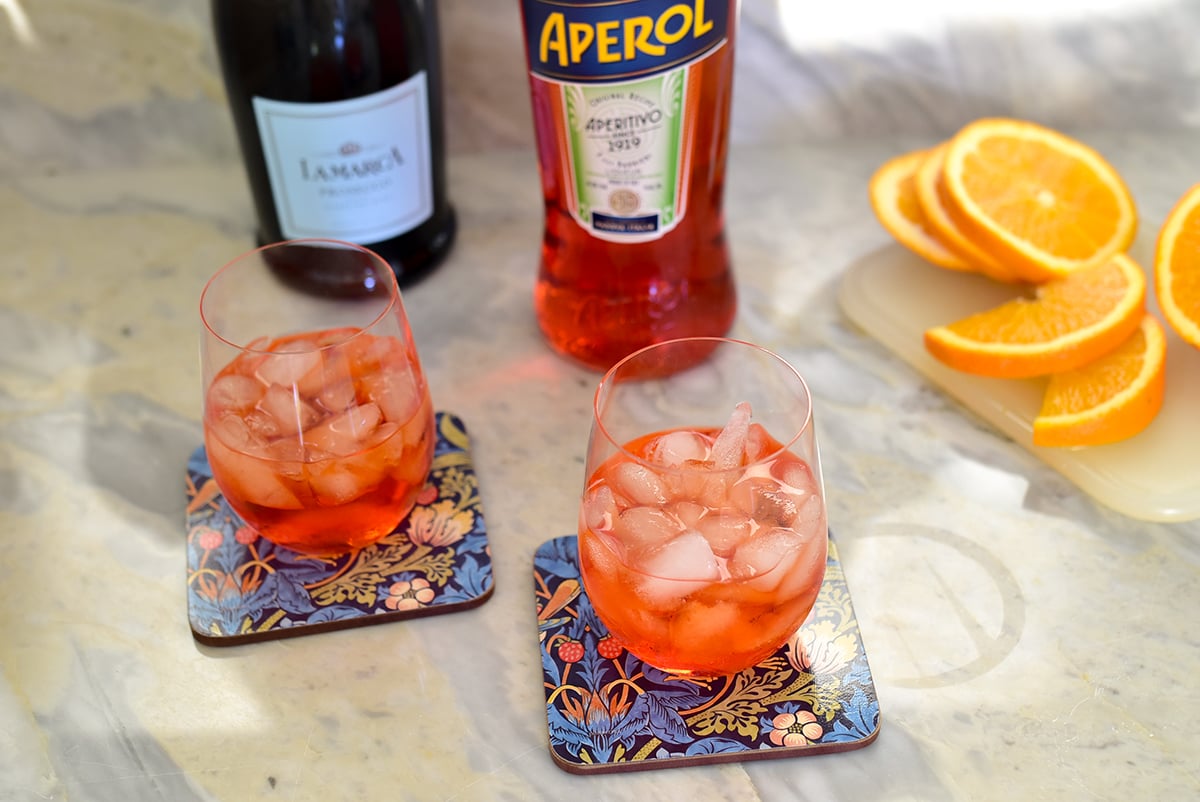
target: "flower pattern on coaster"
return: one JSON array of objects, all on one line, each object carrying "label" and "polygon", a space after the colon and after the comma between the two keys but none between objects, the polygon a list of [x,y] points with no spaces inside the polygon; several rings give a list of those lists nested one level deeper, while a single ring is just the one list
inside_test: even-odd
[{"label": "flower pattern on coaster", "polygon": [[594,612],[580,579],[576,537],[572,535],[543,542],[534,557],[534,580],[551,756],[561,768],[574,773],[613,772],[847,751],[870,744],[879,732],[879,705],[846,582],[831,535],[824,582],[812,613],[790,641],[772,656],[739,674],[712,680],[681,679],[664,673],[627,652],[607,631]]},{"label": "flower pattern on coaster", "polygon": [[192,454],[187,467],[187,596],[192,635],[208,645],[229,645],[456,611],[484,603],[493,591],[491,556],[475,471],[470,458],[468,436],[460,418],[441,411],[436,416],[437,442],[430,476],[412,512],[390,534],[371,546],[334,557],[315,557],[294,552],[262,538],[230,508],[216,486],[202,445]]}]

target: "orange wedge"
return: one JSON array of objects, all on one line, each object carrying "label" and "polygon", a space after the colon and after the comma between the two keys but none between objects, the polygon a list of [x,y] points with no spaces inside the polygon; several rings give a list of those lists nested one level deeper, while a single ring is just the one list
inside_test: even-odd
[{"label": "orange wedge", "polygon": [[946,210],[941,176],[946,148],[944,144],[931,149],[917,168],[913,181],[917,201],[925,221],[926,228],[966,265],[991,278],[1006,282],[1014,281],[1016,277],[963,235]]},{"label": "orange wedge", "polygon": [[1200,183],[1187,191],[1167,217],[1159,233],[1155,259],[1155,289],[1160,308],[1168,323],[1182,339],[1200,349]]},{"label": "orange wedge", "polygon": [[968,373],[1001,378],[1025,378],[1076,369],[1117,347],[1138,328],[1145,308],[1146,278],[1141,268],[1124,254],[1118,254],[1100,266],[1079,270],[1037,287],[1035,298],[1017,298],[993,309],[924,332],[925,347],[934,357],[951,367]]},{"label": "orange wedge", "polygon": [[869,184],[870,201],[877,218],[883,226],[896,240],[919,256],[936,265],[947,269],[966,271],[972,268],[949,249],[930,229],[916,197],[913,178],[917,168],[926,158],[927,151],[916,151],[893,158],[882,165],[873,175]]},{"label": "orange wedge", "polygon": [[1004,265],[1033,281],[1045,281],[1100,264],[1128,247],[1136,231],[1137,217],[1133,199],[1119,174],[1093,148],[1055,131],[1027,121],[989,118],[966,125],[949,141],[942,173],[948,213],[965,236]]},{"label": "orange wedge", "polygon": [[1048,384],[1040,413],[1033,422],[1033,443],[1042,446],[1086,446],[1107,444],[1128,438],[1144,430],[1159,412],[1163,402],[1165,387],[1166,342],[1162,327],[1154,316],[1145,313],[1135,333],[1113,351],[1078,369],[1053,375]]}]

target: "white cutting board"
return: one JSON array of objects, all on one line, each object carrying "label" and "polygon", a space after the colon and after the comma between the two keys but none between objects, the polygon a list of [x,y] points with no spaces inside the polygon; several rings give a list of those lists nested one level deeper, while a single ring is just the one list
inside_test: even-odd
[{"label": "white cutting board", "polygon": [[[899,246],[891,243],[849,267],[840,285],[839,302],[846,316],[952,396],[1068,478],[1097,501],[1133,518],[1155,521],[1184,521],[1200,518],[1200,351],[1186,344],[1167,327],[1166,401],[1152,425],[1130,439],[1109,445],[1066,449],[1037,447],[1032,444],[1032,422],[1040,408],[1046,379],[1008,380],[972,376],[944,366],[924,350],[923,331],[998,305],[1014,297],[1017,291],[986,278],[940,269]],[[1148,285],[1148,307],[1158,315],[1152,280]],[[1133,255],[1145,266],[1149,260],[1135,251]]]}]

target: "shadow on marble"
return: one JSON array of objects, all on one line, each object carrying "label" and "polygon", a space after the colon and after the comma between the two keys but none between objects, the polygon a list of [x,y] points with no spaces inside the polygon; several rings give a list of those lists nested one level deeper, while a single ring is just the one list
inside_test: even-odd
[{"label": "shadow on marble", "polygon": [[1104,2],[1029,3],[985,2],[966,4],[929,0],[900,5],[862,0],[819,11],[781,0],[747,0],[743,7],[743,40],[739,45],[735,132],[739,138],[772,141],[831,140],[847,136],[911,134],[944,137],[971,119],[987,115],[1019,115],[1064,128],[1189,127],[1200,123],[1199,58],[1193,44],[1200,29],[1200,6],[1181,0],[1108,0]]},{"label": "shadow on marble", "polygon": [[[1065,128],[1191,127],[1200,124],[1200,59],[1193,45],[1200,33],[1200,5],[1182,0],[1101,0],[1097,2],[1017,3],[994,0],[965,4],[944,0],[918,0],[905,4],[859,0],[821,6],[790,0],[743,0],[737,48],[732,142],[736,143],[822,141],[903,133],[943,138],[977,116],[1010,114]],[[449,0],[442,3],[451,152],[469,152],[531,143],[532,134],[523,41],[516,3],[486,10],[474,0]]]},{"label": "shadow on marble", "polygon": [[[737,47],[732,137],[733,144],[820,141],[903,133],[943,138],[969,120],[982,115],[1016,115],[1065,128],[1194,127],[1200,125],[1200,53],[1192,45],[1200,36],[1200,5],[1186,0],[1100,0],[1096,3],[959,3],[952,0],[925,0],[901,5],[875,0],[854,0],[820,7],[794,0],[743,0]],[[179,164],[205,159],[237,161],[237,148],[216,61],[206,4],[137,0],[119,6],[94,0],[73,0],[55,4],[26,4],[24,29],[0,13],[0,175],[115,166]],[[446,91],[448,150],[452,155],[532,146],[533,130],[519,4],[444,0],[440,4]]]}]

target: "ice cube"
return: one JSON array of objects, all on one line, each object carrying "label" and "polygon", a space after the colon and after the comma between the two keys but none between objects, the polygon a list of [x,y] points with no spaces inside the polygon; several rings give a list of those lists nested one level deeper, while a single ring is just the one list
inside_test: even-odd
[{"label": "ice cube", "polygon": [[788,567],[804,547],[804,539],[791,529],[779,527],[760,530],[738,546],[728,564],[729,571],[734,580],[745,583],[749,587],[764,592],[774,591],[788,575]]},{"label": "ice cube", "polygon": [[730,499],[730,490],[740,479],[742,474],[738,469],[723,471],[709,471],[701,474],[690,497],[694,501],[710,510],[726,509],[732,506]]},{"label": "ice cube", "polygon": [[330,459],[332,459],[334,455],[309,442],[304,442],[304,455],[303,462],[308,463],[315,463]]},{"label": "ice cube", "polygon": [[706,513],[708,511],[706,507],[693,501],[685,500],[676,503],[669,508],[671,513],[677,517],[686,528],[696,528],[697,524]]},{"label": "ice cube", "polygon": [[748,515],[763,527],[780,526],[789,527],[797,517],[801,503],[808,497],[787,492],[782,484],[773,478],[756,476],[741,481],[735,485],[730,493],[730,502],[735,507]]},{"label": "ice cube", "polygon": [[255,374],[257,379],[265,385],[277,384],[290,388],[312,371],[319,368],[321,361],[321,355],[315,342],[307,340],[298,340],[280,346],[263,360],[258,366]]},{"label": "ice cube", "polygon": [[408,449],[417,449],[429,447],[429,442],[435,438],[435,423],[431,400],[428,394],[424,393],[420,398],[418,409],[412,417],[404,421],[400,421],[405,445]]},{"label": "ice cube", "polygon": [[380,448],[370,448],[370,442],[379,436],[379,430],[392,424],[382,424],[364,440],[336,435],[327,444],[340,449],[351,448],[351,454],[335,454],[325,461],[308,464],[308,482],[320,504],[328,506],[345,503],[378,488],[385,479],[398,473],[399,460],[391,459],[388,451]]},{"label": "ice cube", "polygon": [[738,402],[727,423],[714,441],[711,452],[711,459],[716,469],[725,470],[741,465],[745,453],[751,414],[751,406],[746,402]]},{"label": "ice cube", "polygon": [[268,457],[268,450],[269,441],[259,436],[245,420],[232,413],[225,416],[213,425],[212,431],[228,447],[236,451],[253,456]]},{"label": "ice cube", "polygon": [[361,477],[374,477],[373,481],[381,482],[389,478],[397,482],[420,486],[427,480],[432,460],[433,445],[431,441],[425,441],[415,445],[406,442],[404,428],[385,420],[365,442],[361,452],[348,458],[353,461],[355,472]]},{"label": "ice cube", "polygon": [[397,435],[400,431],[400,426],[394,423],[385,421],[379,424],[375,429],[364,441],[364,450],[379,450],[378,456],[385,462],[391,464],[398,464],[402,461],[404,449],[403,437]]},{"label": "ice cube", "polygon": [[668,501],[667,489],[660,475],[643,465],[633,462],[622,462],[612,469],[609,479],[615,492],[628,498],[635,503],[645,505],[665,505]]},{"label": "ice cube", "polygon": [[304,478],[303,465],[307,457],[304,446],[298,439],[283,438],[270,443],[266,448],[266,456],[273,461],[274,470],[283,477],[301,482]]},{"label": "ice cube", "polygon": [[342,413],[330,417],[307,430],[303,436],[305,443],[311,443],[333,455],[344,456],[358,452],[366,448],[366,440],[370,438],[382,419],[382,414],[377,404],[370,403],[351,407]]},{"label": "ice cube", "polygon": [[650,444],[647,450],[648,460],[669,467],[678,467],[690,461],[703,461],[709,458],[710,440],[698,432],[684,430],[667,433],[659,437]]},{"label": "ice cube", "polygon": [[818,490],[817,482],[808,464],[798,459],[785,457],[776,461],[771,464],[770,473],[782,483],[787,489],[800,495],[815,494]]},{"label": "ice cube", "polygon": [[252,377],[239,374],[227,374],[217,378],[212,384],[208,394],[209,414],[218,417],[229,411],[244,414],[254,408],[263,395],[264,386]]},{"label": "ice cube", "polygon": [[797,515],[792,524],[792,528],[802,534],[812,533],[818,535],[824,534],[827,526],[826,519],[825,505],[819,495],[813,494],[803,501],[799,508]]},{"label": "ice cube", "polygon": [[422,401],[421,389],[407,369],[407,365],[388,367],[360,376],[359,382],[362,393],[367,399],[378,405],[386,419],[399,424],[403,424],[410,420],[417,411]]},{"label": "ice cube", "polygon": [[600,531],[611,531],[614,527],[619,511],[616,499],[610,487],[604,483],[588,489],[585,493],[581,505],[580,528],[595,532]]},{"label": "ice cube", "polygon": [[232,450],[219,441],[209,443],[209,460],[221,484],[222,489],[233,503],[244,502],[275,509],[302,509],[303,505],[289,483],[275,470],[275,463],[269,460]]},{"label": "ice cube", "polygon": [[267,414],[275,420],[280,436],[292,436],[311,426],[320,417],[318,412],[292,389],[276,383],[269,386],[257,406],[257,410]]},{"label": "ice cube", "polygon": [[361,496],[374,486],[365,482],[345,465],[337,460],[322,464],[321,470],[310,470],[309,483],[318,504],[322,506],[335,506],[347,503]]},{"label": "ice cube", "polygon": [[733,602],[721,601],[714,604],[707,604],[693,600],[685,604],[672,619],[670,623],[670,637],[673,641],[685,643],[690,642],[713,644],[721,644],[723,653],[731,650],[730,637],[744,629],[744,614],[740,606]]},{"label": "ice cube", "polygon": [[335,413],[343,411],[356,402],[356,395],[352,381],[348,380],[339,381],[328,384],[317,393],[317,400],[320,406],[328,412]]},{"label": "ice cube", "polygon": [[696,524],[695,529],[704,536],[715,555],[726,558],[731,557],[740,543],[749,537],[752,527],[751,519],[743,513],[735,511],[722,511],[705,517]]},{"label": "ice cube", "polygon": [[[399,450],[400,458],[391,460],[391,464],[395,466],[396,478],[411,484],[423,486],[427,480],[433,457],[434,445],[430,437],[415,444],[409,443],[405,435],[401,434],[393,437],[389,442],[389,455],[395,455]],[[401,451],[401,442],[403,446]]]},{"label": "ice cube", "polygon": [[346,352],[350,359],[355,373],[360,376],[370,374],[385,369],[400,368],[406,370],[410,360],[403,342],[398,338],[390,336],[375,336],[367,334],[362,334],[346,342]]},{"label": "ice cube", "polygon": [[221,440],[224,445],[230,449],[246,452],[251,450],[257,443],[245,421],[235,414],[226,414],[211,424],[210,433]]},{"label": "ice cube", "polygon": [[681,533],[683,528],[679,521],[673,516],[659,508],[647,506],[636,506],[625,510],[618,515],[612,524],[612,532],[622,544],[627,554],[636,555],[654,550]]},{"label": "ice cube", "polygon": [[[318,352],[318,360],[316,365],[296,381],[296,385],[302,396],[311,399],[320,398],[328,388],[349,384],[352,388],[352,375],[350,362],[344,350],[339,347]],[[346,406],[344,405],[330,411],[339,411]],[[343,395],[345,390],[339,390]]]},{"label": "ice cube", "polygon": [[268,413],[256,408],[245,416],[244,421],[249,431],[255,440],[264,444],[280,437],[282,433],[278,421]]},{"label": "ice cube", "polygon": [[658,547],[642,553],[636,562],[630,561],[630,566],[636,570],[636,591],[639,597],[657,609],[674,609],[691,593],[719,580],[720,572],[716,558],[704,537],[697,532],[689,531],[667,541]]},{"label": "ice cube", "polygon": [[597,534],[595,530],[585,530],[578,539],[581,566],[585,566],[596,573],[605,576],[616,576],[622,569],[618,555],[620,551],[619,545],[612,542],[606,534]]},{"label": "ice cube", "polygon": [[751,423],[748,429],[745,451],[745,458],[746,464],[758,461],[769,455],[774,450],[775,446],[765,429],[760,423]]},{"label": "ice cube", "polygon": [[380,423],[377,433],[371,438],[368,449],[362,456],[374,460],[386,468],[397,480],[415,484],[423,484],[427,478],[434,447],[435,436],[431,405],[423,404],[418,413],[402,425],[386,420]]},{"label": "ice cube", "polygon": [[695,501],[703,496],[705,488],[712,474],[712,461],[686,460],[674,469],[665,469],[660,477],[666,494],[669,498]]},{"label": "ice cube", "polygon": [[818,593],[824,577],[827,555],[827,530],[819,533],[797,533],[802,542],[801,548],[790,553],[781,560],[781,579],[778,589],[779,599],[788,599],[803,595],[814,599]]},{"label": "ice cube", "polygon": [[290,510],[304,509],[304,505],[282,477],[260,464],[253,469],[240,471],[237,475],[236,481],[240,489],[239,492],[242,499],[266,508]]}]

